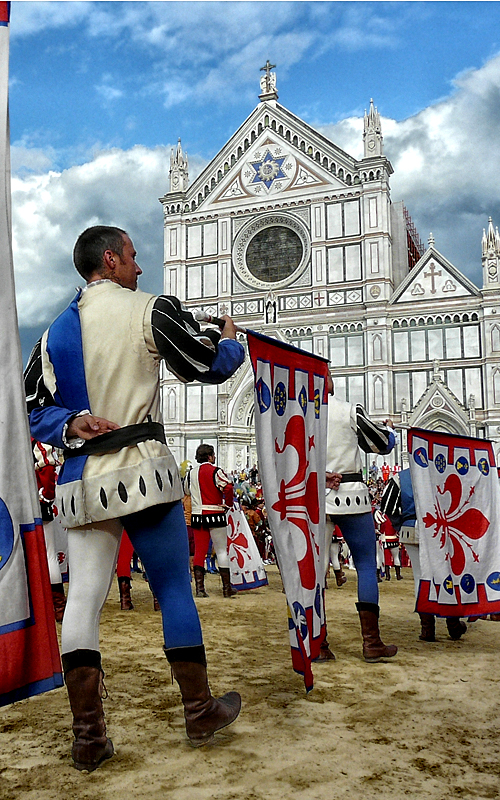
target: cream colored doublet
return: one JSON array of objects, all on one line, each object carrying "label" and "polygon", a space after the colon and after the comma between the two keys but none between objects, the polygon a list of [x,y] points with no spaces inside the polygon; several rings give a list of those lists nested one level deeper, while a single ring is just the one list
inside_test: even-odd
[{"label": "cream colored doublet", "polygon": [[[91,413],[125,426],[145,422],[149,414],[153,422],[161,422],[159,383],[160,358],[153,337],[151,325],[151,312],[156,297],[138,290],[134,292],[111,282],[104,282],[94,286],[90,285],[80,298],[79,305],[86,379]],[[91,522],[123,516],[157,504],[179,500],[183,494],[177,465],[167,446],[152,439],[107,455],[87,457],[82,480],[57,486],[56,499],[64,527],[74,528]],[[55,376],[45,349],[47,333],[42,343],[44,378],[48,391],[55,392]]]},{"label": "cream colored doublet", "polygon": [[[333,396],[328,400],[328,430],[326,468],[328,472],[347,473],[357,473],[362,472],[363,465],[357,437],[356,407],[349,403],[341,401]],[[326,514],[358,514],[371,512],[371,505],[368,488],[364,482],[349,482],[340,484],[338,491],[331,489],[326,492]]]}]

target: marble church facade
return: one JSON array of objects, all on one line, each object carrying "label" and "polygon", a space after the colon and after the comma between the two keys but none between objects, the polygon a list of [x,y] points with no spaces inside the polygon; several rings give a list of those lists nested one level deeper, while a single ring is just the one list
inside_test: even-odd
[{"label": "marble church facade", "polygon": [[[337,396],[363,404],[374,419],[392,418],[401,432],[401,442],[390,460],[406,463],[406,427],[418,426],[493,439],[498,458],[500,445],[500,238],[490,219],[482,238],[483,287],[477,287],[439,252],[431,236],[425,251],[402,201],[391,201],[390,188],[391,164],[384,152],[380,117],[372,102],[364,120],[364,158],[356,160],[277,102],[276,75],[268,61],[263,71],[258,106],[191,185],[189,181],[188,160],[180,144],[171,156],[170,189],[160,200],[164,210],[164,292],[177,295],[190,310],[203,310],[216,317],[228,312],[237,323],[330,358]],[[249,361],[224,386],[183,385],[167,372],[162,379],[163,414],[168,442],[178,461],[191,460],[201,440],[215,444],[219,463],[228,469],[241,468],[256,462],[252,373]]]}]

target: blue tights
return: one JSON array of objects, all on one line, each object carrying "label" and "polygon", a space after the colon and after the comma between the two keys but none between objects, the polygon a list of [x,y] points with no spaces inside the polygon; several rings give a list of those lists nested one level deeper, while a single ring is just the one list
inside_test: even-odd
[{"label": "blue tights", "polygon": [[373,517],[369,512],[364,514],[348,515],[329,515],[330,520],[339,527],[352,555],[357,574],[358,584],[358,601],[363,602],[378,604],[379,596],[376,568],[376,538]]},{"label": "blue tights", "polygon": [[189,568],[189,552],[188,537],[182,504],[179,502],[154,506],[120,519],[145,569],[152,589],[160,605],[162,615],[164,639],[166,649],[201,645],[203,641],[201,627],[191,588]]}]

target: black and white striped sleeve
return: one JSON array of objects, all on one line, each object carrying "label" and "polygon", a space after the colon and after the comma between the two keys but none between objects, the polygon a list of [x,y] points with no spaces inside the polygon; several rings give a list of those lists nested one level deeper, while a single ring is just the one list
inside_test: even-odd
[{"label": "black and white striped sleeve", "polygon": [[361,449],[366,453],[388,454],[393,448],[395,443],[395,437],[393,432],[388,429],[385,425],[373,422],[368,416],[363,406],[358,404],[356,407],[356,419],[358,443]]},{"label": "black and white striped sleeve", "polygon": [[200,326],[191,313],[184,309],[180,301],[175,296],[162,296],[156,298],[152,310],[151,320],[154,340],[160,356],[166,363],[168,369],[182,381],[187,382],[195,380],[203,380],[203,375],[209,371],[216,355],[220,334],[214,330],[208,330],[201,332]]},{"label": "black and white striped sleeve", "polygon": [[54,399],[46,387],[44,381],[43,376],[41,342],[41,338],[36,344],[32,351],[24,372],[24,381],[28,415],[33,409],[47,407],[55,404]]},{"label": "black and white striped sleeve", "polygon": [[396,476],[389,480],[382,494],[380,508],[380,510],[390,518],[399,517],[402,513],[401,492],[399,478]]}]

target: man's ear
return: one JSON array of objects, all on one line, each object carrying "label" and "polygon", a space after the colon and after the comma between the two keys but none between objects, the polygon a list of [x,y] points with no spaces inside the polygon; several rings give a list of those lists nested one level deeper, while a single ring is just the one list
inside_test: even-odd
[{"label": "man's ear", "polygon": [[116,266],[117,260],[117,255],[109,249],[104,252],[103,257],[103,266],[108,269],[114,272]]}]

